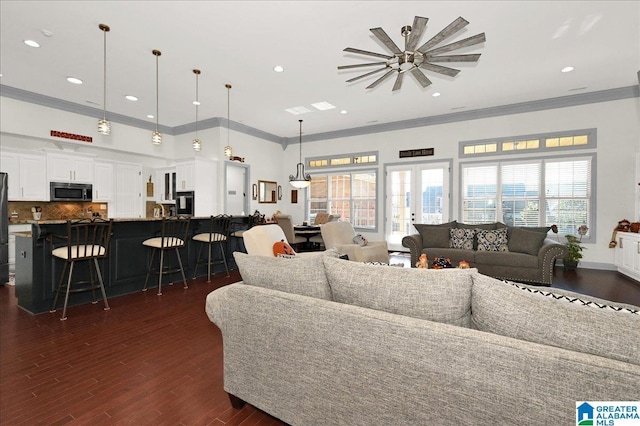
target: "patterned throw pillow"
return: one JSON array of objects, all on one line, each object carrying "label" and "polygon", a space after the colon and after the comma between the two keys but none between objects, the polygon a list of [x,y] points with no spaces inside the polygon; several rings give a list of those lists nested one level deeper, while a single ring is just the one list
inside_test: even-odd
[{"label": "patterned throw pillow", "polygon": [[477,241],[477,251],[500,251],[502,252],[509,251],[507,235],[508,231],[506,227],[501,229],[490,230],[475,229]]},{"label": "patterned throw pillow", "polygon": [[474,229],[452,228],[449,230],[450,234],[450,248],[460,249],[473,250],[475,230]]},{"label": "patterned throw pillow", "polygon": [[357,234],[354,238],[353,236],[353,241],[356,245],[357,244],[362,247],[367,245],[367,241],[365,237],[364,238],[361,234]]}]

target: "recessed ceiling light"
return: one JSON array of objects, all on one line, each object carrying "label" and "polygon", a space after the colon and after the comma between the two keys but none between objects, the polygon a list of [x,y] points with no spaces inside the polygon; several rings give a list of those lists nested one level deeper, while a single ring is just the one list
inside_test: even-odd
[{"label": "recessed ceiling light", "polygon": [[36,48],[40,47],[40,44],[33,40],[24,40],[24,42],[27,46]]},{"label": "recessed ceiling light", "polygon": [[198,101],[193,101],[192,104],[198,106],[202,104]]},{"label": "recessed ceiling light", "polygon": [[341,109],[340,114],[346,114],[349,112],[346,110],[342,110]]},{"label": "recessed ceiling light", "polygon": [[310,110],[303,106],[297,106],[299,107],[294,107],[286,109],[284,110],[294,115],[298,115],[311,112]]},{"label": "recessed ceiling light", "polygon": [[580,87],[569,89],[569,91],[581,91],[587,89],[586,85],[585,87]]},{"label": "recessed ceiling light", "polygon": [[73,77],[67,77],[67,81],[74,84],[79,84],[77,85],[83,84],[83,81],[80,79]]},{"label": "recessed ceiling light", "polygon": [[284,71],[284,68],[282,66],[278,65],[277,65],[275,66],[274,66],[273,70],[278,73],[280,73]]},{"label": "recessed ceiling light", "polygon": [[457,106],[459,107],[454,107],[450,109],[452,110],[457,110],[466,108],[466,106]]},{"label": "recessed ceiling light", "polygon": [[53,35],[54,34],[50,31],[45,29],[43,29],[42,28],[41,33],[47,37],[52,37]]},{"label": "recessed ceiling light", "polygon": [[125,98],[130,101],[138,101],[138,98],[136,96],[130,95],[126,95]]},{"label": "recessed ceiling light", "polygon": [[560,71],[564,73],[570,72],[574,70],[574,67],[568,66],[564,68]]},{"label": "recessed ceiling light", "polygon": [[154,118],[154,115],[150,114],[149,114],[145,117],[152,119]]},{"label": "recessed ceiling light", "polygon": [[442,94],[440,92],[436,92],[431,95],[434,97],[438,97]]},{"label": "recessed ceiling light", "polygon": [[327,102],[323,101],[321,102],[313,103],[312,106],[317,109],[322,111],[326,110],[333,109],[336,107],[331,104]]}]

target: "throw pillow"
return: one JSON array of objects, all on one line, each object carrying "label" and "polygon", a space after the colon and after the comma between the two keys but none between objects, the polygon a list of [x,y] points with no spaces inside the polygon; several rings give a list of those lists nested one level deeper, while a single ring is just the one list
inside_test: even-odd
[{"label": "throw pillow", "polygon": [[457,269],[435,270],[392,267],[375,267],[357,262],[345,262],[330,258],[324,258],[324,265],[334,301],[421,319],[468,327],[470,323],[471,270]]},{"label": "throw pillow", "polygon": [[[629,342],[640,342],[640,316],[623,310],[603,309],[595,309],[588,304],[572,303],[559,294],[552,297],[521,289],[522,285],[515,286],[477,273],[471,276],[473,280],[472,295],[472,326],[479,330],[545,345],[549,345],[640,365],[640,353],[635,345]],[[581,295],[580,299],[604,305],[616,305],[612,302]]]},{"label": "throw pillow", "polygon": [[476,229],[477,246],[477,250],[482,251],[509,251],[507,235],[507,227],[495,230],[488,230]]},{"label": "throw pillow", "polygon": [[450,234],[450,248],[470,250],[474,250],[474,239],[475,231],[474,229],[456,228],[452,228],[449,230]]},{"label": "throw pillow", "polygon": [[414,226],[422,238],[422,248],[445,248],[449,247],[449,228],[455,228],[458,221],[452,221],[447,223],[434,225],[424,224],[414,224]]},{"label": "throw pillow", "polygon": [[273,244],[273,250],[274,256],[278,256],[280,254],[294,256],[296,254],[292,247],[291,247],[286,241],[282,240]]},{"label": "throw pillow", "polygon": [[367,241],[365,237],[364,237],[360,234],[359,234],[354,237],[353,236],[353,241],[356,245],[357,244],[362,247],[367,245]]},{"label": "throw pillow", "polygon": [[530,231],[520,228],[512,228],[508,241],[508,247],[509,251],[533,255],[537,255],[539,250],[547,236],[546,233]]},{"label": "throw pillow", "polygon": [[289,259],[252,255],[240,252],[233,253],[237,265],[244,284],[250,285],[327,300],[332,300],[331,291],[324,269],[323,258],[328,257],[338,257],[337,250],[328,250],[315,256],[299,256]]}]

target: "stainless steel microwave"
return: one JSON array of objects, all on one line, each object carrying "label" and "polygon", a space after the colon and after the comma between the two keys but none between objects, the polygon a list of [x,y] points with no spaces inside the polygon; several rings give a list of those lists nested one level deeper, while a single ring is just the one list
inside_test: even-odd
[{"label": "stainless steel microwave", "polygon": [[92,201],[92,185],[90,184],[71,183],[59,182],[50,182],[50,201]]}]

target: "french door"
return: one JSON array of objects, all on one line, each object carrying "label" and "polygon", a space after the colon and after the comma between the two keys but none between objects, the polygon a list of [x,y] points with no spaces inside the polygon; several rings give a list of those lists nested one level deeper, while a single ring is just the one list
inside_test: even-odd
[{"label": "french door", "polygon": [[414,223],[431,224],[437,224],[449,221],[450,209],[450,163],[424,163],[422,164],[388,166],[386,178],[386,221],[385,225],[386,239],[390,250],[406,251],[408,249],[402,247],[402,237],[415,233]]}]

